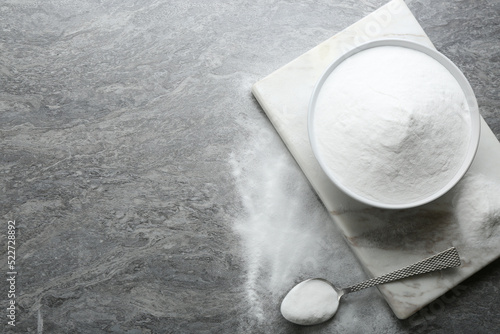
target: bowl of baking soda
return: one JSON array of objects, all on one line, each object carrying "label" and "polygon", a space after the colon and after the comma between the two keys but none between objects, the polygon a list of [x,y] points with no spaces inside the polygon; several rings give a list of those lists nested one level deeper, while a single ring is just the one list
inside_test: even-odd
[{"label": "bowl of baking soda", "polygon": [[321,167],[334,184],[354,199],[372,206],[390,209],[401,209],[419,206],[435,200],[451,189],[463,176],[471,165],[478,147],[480,134],[480,117],[474,92],[462,72],[447,58],[439,52],[417,43],[403,40],[385,39],[366,43],[347,52],[333,62],[322,75],[315,87],[309,104],[308,125],[309,137],[314,154]]}]

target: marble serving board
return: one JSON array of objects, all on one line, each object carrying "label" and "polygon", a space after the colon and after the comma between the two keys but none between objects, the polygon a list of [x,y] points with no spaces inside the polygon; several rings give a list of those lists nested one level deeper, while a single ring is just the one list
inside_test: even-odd
[{"label": "marble serving board", "polygon": [[406,210],[386,210],[370,207],[354,200],[346,195],[329,180],[314,157],[308,138],[307,125],[308,103],[315,84],[328,65],[347,50],[368,41],[383,38],[401,38],[417,42],[434,48],[432,43],[406,5],[402,0],[394,0],[254,84],[252,91],[277,131],[324,204],[368,275],[377,276],[410,264],[452,246],[457,247],[463,263],[460,268],[431,273],[380,286],[379,290],[398,318],[405,319],[464,280],[500,256],[499,229],[488,220],[488,214],[477,210],[485,208],[468,207],[466,203],[476,203],[472,199],[489,205],[491,197],[482,185],[500,185],[500,144],[486,123],[481,119],[481,138],[476,158],[463,180],[445,196],[424,206]]}]

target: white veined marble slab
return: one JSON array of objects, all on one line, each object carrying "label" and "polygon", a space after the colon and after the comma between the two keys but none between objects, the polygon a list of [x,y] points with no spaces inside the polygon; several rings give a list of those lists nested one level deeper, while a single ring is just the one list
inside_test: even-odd
[{"label": "white veined marble slab", "polygon": [[[309,143],[307,129],[307,116],[309,100],[316,82],[329,64],[349,49],[368,41],[383,38],[403,38],[435,48],[406,5],[402,0],[394,0],[254,84],[252,91],[274,126],[326,207],[369,276],[377,276],[410,264],[452,246],[457,247],[463,263],[460,268],[422,275],[380,286],[379,290],[398,318],[405,319],[464,280],[500,256],[500,227],[492,223],[484,209],[498,204],[490,194],[500,190],[500,144],[486,123],[481,119],[481,137],[478,152],[473,164],[463,180],[445,196],[422,207],[406,210],[386,210],[373,208],[351,199],[341,191],[329,180],[316,161]],[[471,198],[485,204],[478,208],[470,207]]]}]

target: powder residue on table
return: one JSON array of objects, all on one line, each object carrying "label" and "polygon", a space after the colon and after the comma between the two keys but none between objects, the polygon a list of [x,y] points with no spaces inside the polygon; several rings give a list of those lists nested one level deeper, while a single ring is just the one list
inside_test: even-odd
[{"label": "powder residue on table", "polygon": [[[289,333],[290,329],[278,310],[281,300],[290,289],[302,279],[320,276],[334,281],[341,286],[367,279],[352,252],[326,210],[315,194],[305,177],[271,126],[265,122],[243,123],[244,128],[252,133],[239,149],[233,153],[230,161],[233,171],[233,176],[241,206],[236,215],[234,230],[241,240],[241,251],[246,267],[242,289],[245,296],[246,304],[240,307],[246,308],[249,319],[242,319],[240,332],[264,332],[277,323],[282,330],[275,333]],[[348,303],[339,308],[336,320],[316,329],[316,333],[347,332],[358,333],[369,332],[375,324],[379,328],[390,328],[395,326],[389,312],[382,315],[372,310],[388,308],[386,304],[378,295],[376,291],[367,289],[351,297],[352,304]]]},{"label": "powder residue on table", "polygon": [[[247,150],[233,156],[231,163],[244,210],[235,224],[235,230],[242,238],[243,251],[248,263],[247,289],[249,298],[252,302],[253,311],[259,317],[266,316],[261,304],[264,296],[275,293],[283,293],[293,285],[299,274],[306,275],[318,275],[333,262],[329,259],[334,253],[337,247],[331,238],[339,237],[334,231],[335,227],[321,203],[316,198],[305,178],[283,146],[274,145],[269,140],[270,136],[262,135]],[[344,241],[338,238],[342,246]],[[265,287],[266,291],[258,291]]]}]

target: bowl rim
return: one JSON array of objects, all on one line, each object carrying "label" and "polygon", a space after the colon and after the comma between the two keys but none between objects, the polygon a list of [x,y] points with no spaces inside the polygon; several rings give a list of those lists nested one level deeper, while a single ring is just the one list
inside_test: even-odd
[{"label": "bowl rim", "polygon": [[[317,81],[310,99],[308,109],[307,127],[309,139],[314,155],[322,169],[333,183],[345,193],[351,197],[363,203],[376,207],[386,209],[404,209],[411,208],[423,205],[435,200],[445,194],[459,182],[471,166],[477,151],[479,145],[481,128],[480,121],[480,114],[476,98],[470,83],[458,67],[449,59],[438,51],[419,43],[407,40],[390,38],[392,39],[378,39],[359,45],[337,57],[326,69]],[[350,57],[365,50],[383,46],[392,46],[403,47],[419,51],[431,57],[445,67],[453,76],[461,88],[466,98],[471,119],[470,130],[471,135],[469,141],[468,148],[461,166],[454,176],[450,179],[448,183],[438,191],[434,192],[432,195],[405,203],[387,203],[368,198],[359,193],[354,191],[343,184],[338,180],[335,174],[327,167],[320,154],[314,131],[314,118],[316,102],[320,91],[329,76],[337,66]]]}]

